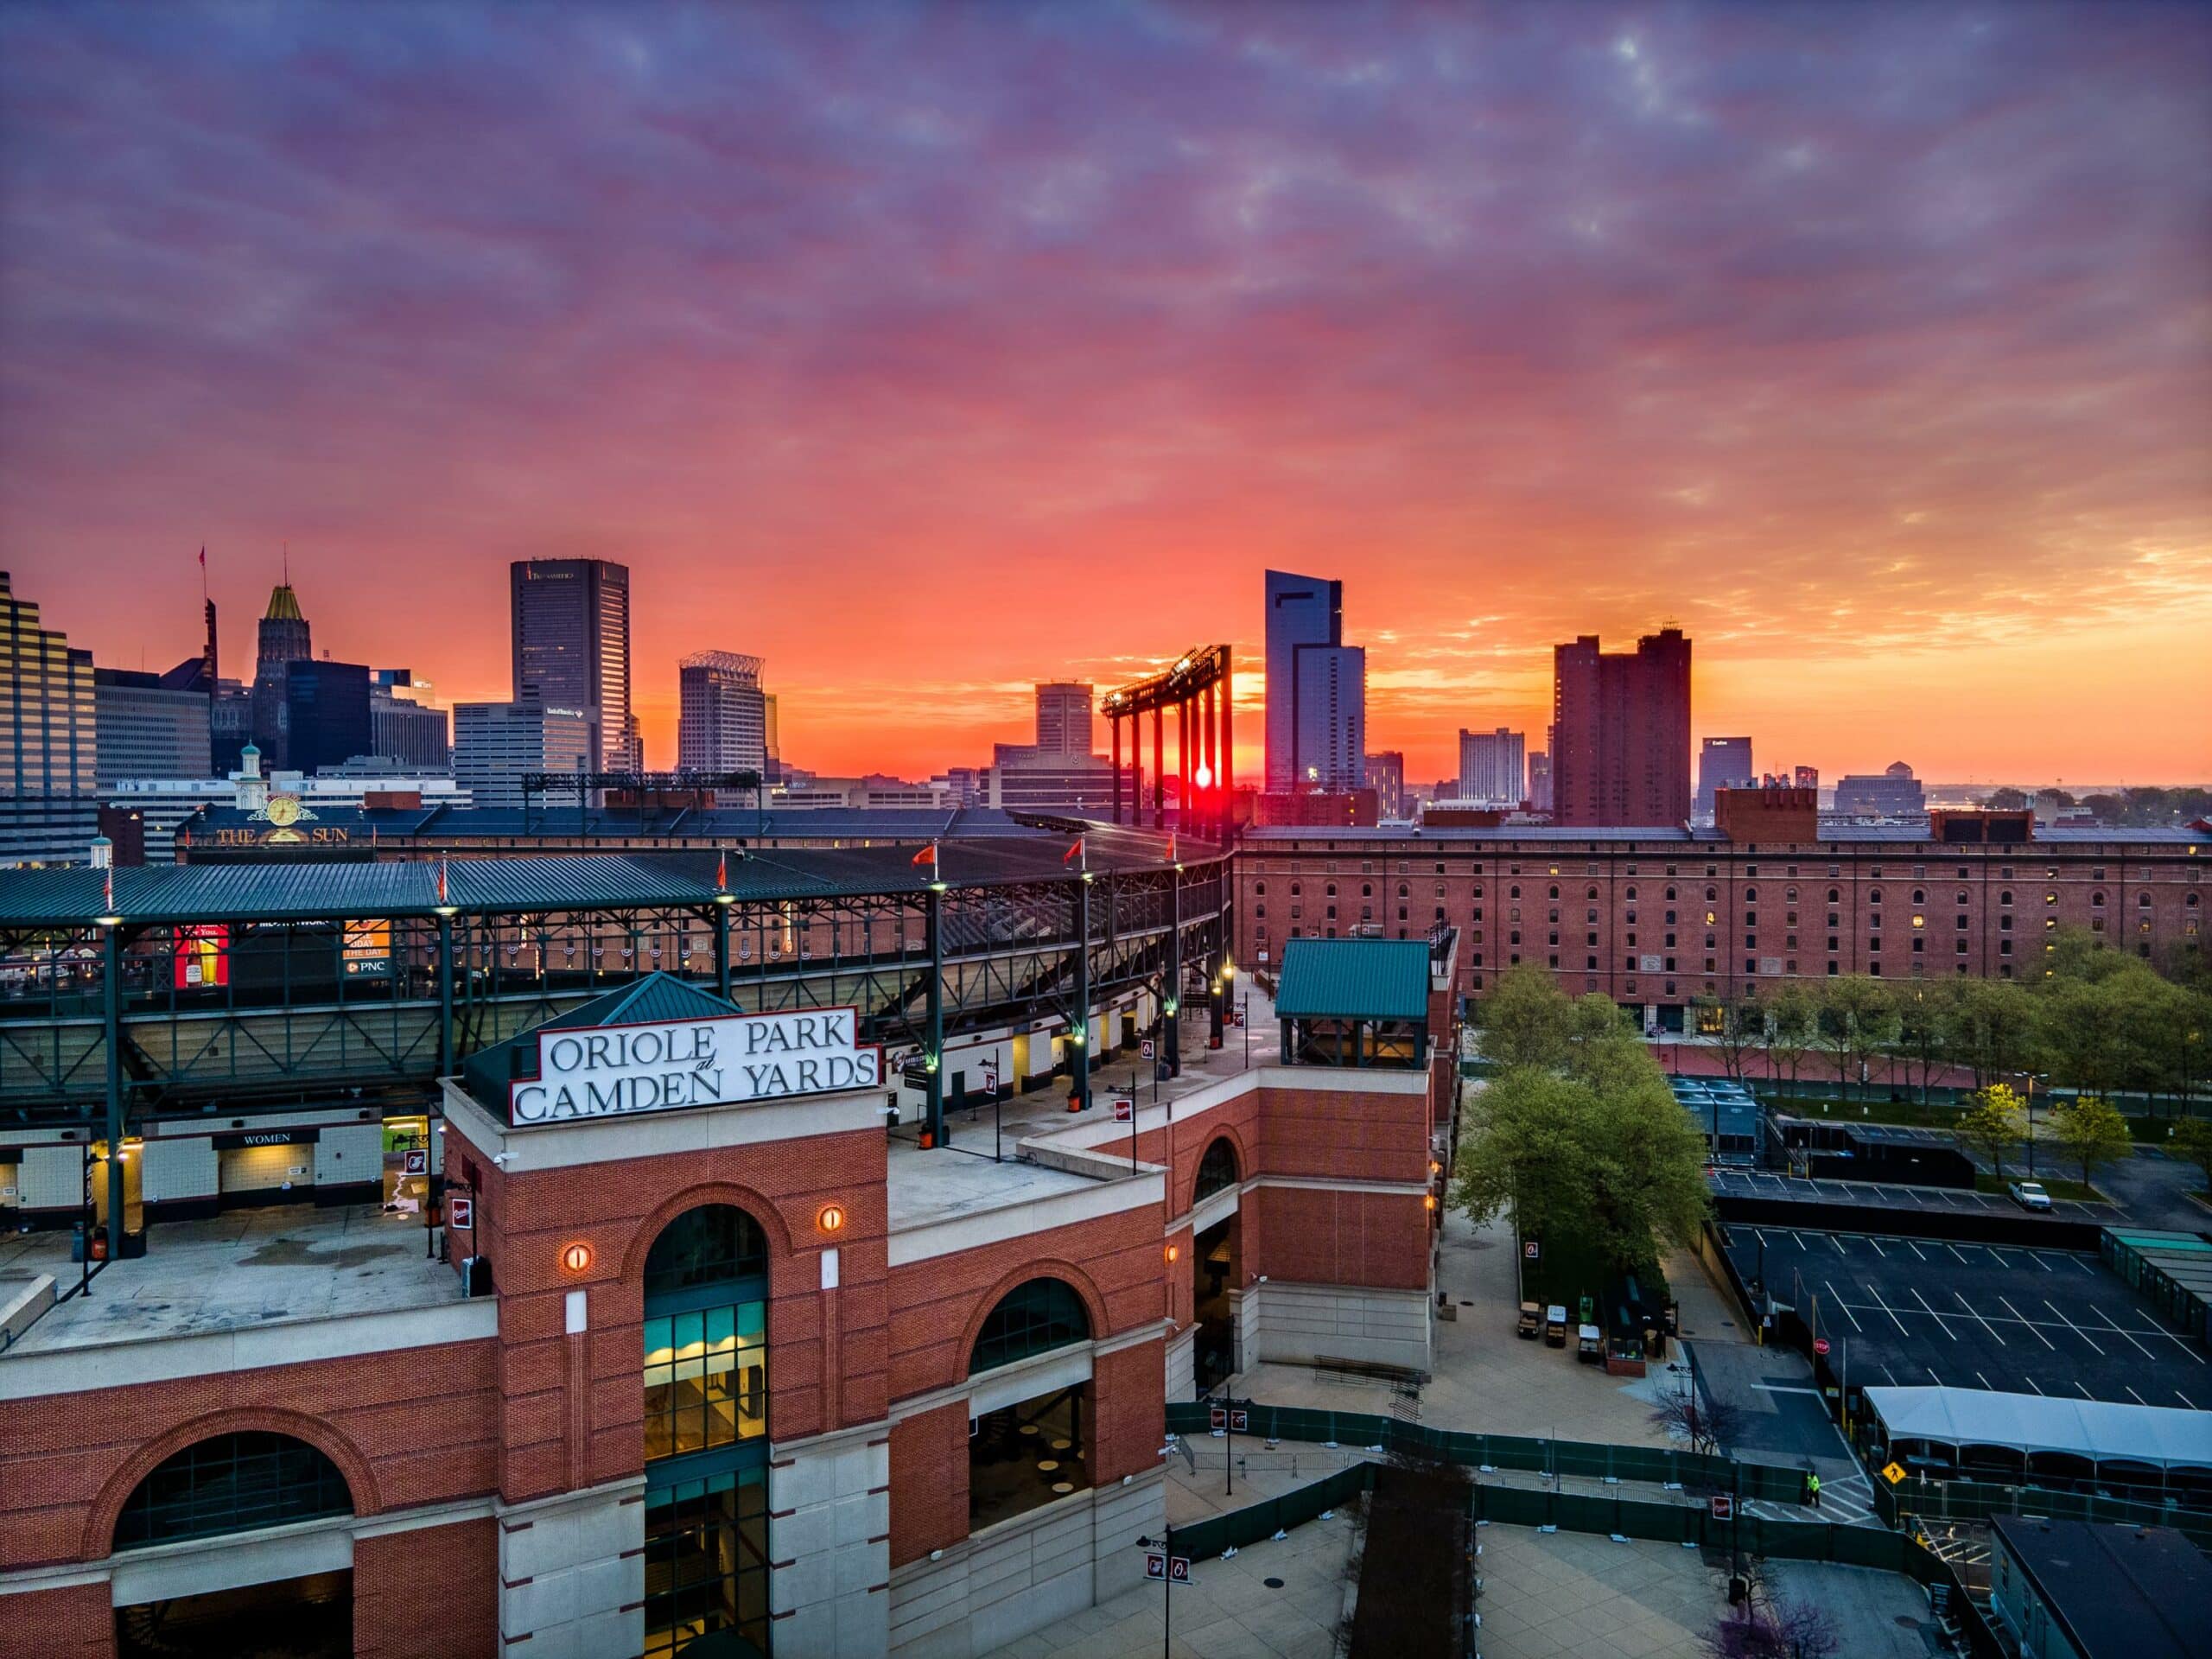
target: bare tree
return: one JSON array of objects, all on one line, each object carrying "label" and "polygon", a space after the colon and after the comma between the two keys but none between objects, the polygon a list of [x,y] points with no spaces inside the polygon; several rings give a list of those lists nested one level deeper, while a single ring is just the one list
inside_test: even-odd
[{"label": "bare tree", "polygon": [[1762,1601],[1754,1597],[1721,1617],[1702,1639],[1705,1650],[1711,1659],[1836,1659],[1842,1644],[1829,1615],[1818,1606],[1804,1603]]},{"label": "bare tree", "polygon": [[1742,1427],[1742,1414],[1730,1403],[1701,1398],[1698,1390],[1686,1380],[1680,1388],[1662,1395],[1649,1414],[1650,1423],[1688,1441],[1692,1451],[1707,1455],[1715,1454],[1734,1441]]}]

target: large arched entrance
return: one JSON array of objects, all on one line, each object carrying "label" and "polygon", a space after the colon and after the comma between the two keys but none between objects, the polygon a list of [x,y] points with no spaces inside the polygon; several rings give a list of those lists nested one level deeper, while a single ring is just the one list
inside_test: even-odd
[{"label": "large arched entrance", "polygon": [[1218,1137],[1208,1147],[1198,1171],[1193,1196],[1194,1211],[1224,1192],[1231,1194],[1230,1212],[1196,1232],[1192,1252],[1195,1381],[1202,1392],[1225,1381],[1237,1368],[1235,1292],[1241,1287],[1241,1236],[1235,1196],[1241,1181],[1235,1146],[1225,1137]]},{"label": "large arched entrance", "polygon": [[[353,1514],[354,1501],[343,1474],[322,1450],[288,1434],[252,1431],[214,1435],[181,1449],[153,1469],[125,1500],[111,1541],[114,1554]],[[115,1610],[118,1659],[346,1659],[353,1651],[352,1573],[340,1570],[121,1606]]]},{"label": "large arched entrance", "polygon": [[[1089,1487],[1090,1451],[1084,1405],[1090,1376],[1087,1361],[1075,1376],[1039,1376],[1030,1392],[971,1414],[969,1467],[969,1524],[971,1533]],[[1060,1278],[1042,1275],[1017,1285],[998,1300],[982,1323],[971,1349],[969,1376],[974,1379],[1089,1341],[1093,1335],[1088,1309],[1076,1288]]]},{"label": "large arched entrance", "polygon": [[650,1249],[645,1268],[644,1427],[646,1493],[644,1613],[645,1659],[749,1659],[769,1653],[767,1245],[761,1226],[735,1205],[715,1204],[688,1210],[666,1224]]}]

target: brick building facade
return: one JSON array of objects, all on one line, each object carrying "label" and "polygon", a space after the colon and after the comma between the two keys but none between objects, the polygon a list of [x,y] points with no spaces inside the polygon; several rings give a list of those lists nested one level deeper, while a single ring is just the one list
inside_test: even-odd
[{"label": "brick building facade", "polygon": [[[429,1232],[375,1209],[275,1211],[266,1230],[219,1211],[200,1305],[167,1321],[143,1301],[165,1260],[165,1226],[73,1299],[60,1273],[7,1281],[11,1345],[0,1370],[0,1659],[138,1654],[154,1625],[250,1618],[326,1634],[325,1652],[389,1656],[714,1653],[970,1655],[1019,1637],[1141,1580],[1135,1537],[1164,1525],[1163,1405],[1228,1367],[1341,1354],[1421,1368],[1427,1363],[1440,1065],[1385,1071],[1251,1063],[1175,1078],[1123,1122],[1039,1102],[1013,1130],[1022,1159],[996,1166],[886,1129],[886,1087],[861,1065],[856,1087],[735,1098],[726,1082],[686,1105],[526,1117],[513,1090],[551,1084],[556,1048],[621,1053],[626,1033],[764,1046],[804,1015],[740,1015],[699,988],[657,976],[480,1054],[443,1085],[444,1256],[429,1258]],[[379,1275],[367,1306],[343,1308],[346,1275]],[[1095,1024],[1105,1048],[1122,1021],[1109,1008]]]},{"label": "brick building facade", "polygon": [[1507,966],[1529,962],[1548,969],[1570,994],[1602,993],[1672,1027],[1693,999],[1800,979],[1862,973],[1888,978],[2030,976],[2053,931],[2079,926],[2147,959],[2202,950],[2212,872],[2212,828],[2164,830],[2035,830],[2032,840],[1962,839],[1986,829],[1976,815],[1938,815],[1928,829],[1822,827],[1799,791],[1758,791],[1734,804],[1722,791],[1716,830],[1389,828],[1363,831],[1253,830],[1237,855],[1236,925],[1240,960],[1279,962],[1286,942],[1299,937],[1421,937],[1440,922],[1459,931],[1459,988],[1478,993]]}]

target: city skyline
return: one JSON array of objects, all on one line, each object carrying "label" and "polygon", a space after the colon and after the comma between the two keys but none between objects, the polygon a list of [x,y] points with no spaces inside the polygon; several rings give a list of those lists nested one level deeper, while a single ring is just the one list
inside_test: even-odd
[{"label": "city skyline", "polygon": [[[1925,778],[2190,780],[2212,772],[2212,664],[2206,199],[2206,13],[2123,6],[1778,16],[1532,10],[1489,21],[1409,13],[1399,29],[1334,14],[1044,14],[999,29],[984,14],[635,13],[610,32],[583,14],[396,13],[371,42],[332,9],[292,8],[276,30],[237,12],[18,9],[1,21],[0,519],[18,587],[105,664],[165,665],[197,649],[200,544],[226,616],[258,616],[288,540],[323,645],[342,660],[412,662],[449,703],[507,695],[497,623],[510,559],[600,556],[633,569],[638,704],[649,755],[673,755],[678,659],[725,644],[725,614],[779,664],[785,751],[821,771],[937,772],[1019,732],[1036,680],[1122,683],[1204,639],[1237,647],[1241,775],[1259,775],[1260,572],[1272,565],[1346,578],[1346,634],[1369,648],[1367,747],[1404,751],[1410,776],[1447,776],[1459,727],[1541,730],[1553,645],[1680,626],[1700,644],[1694,737],[1734,732],[1834,776],[1908,758]],[[988,625],[1009,594],[1034,619],[1065,594],[1082,626],[1043,633]]]}]

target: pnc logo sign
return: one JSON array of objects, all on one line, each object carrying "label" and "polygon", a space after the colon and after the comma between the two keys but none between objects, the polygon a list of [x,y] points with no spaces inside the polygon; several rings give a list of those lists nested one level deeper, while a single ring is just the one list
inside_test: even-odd
[{"label": "pnc logo sign", "polygon": [[856,1044],[857,1012],[848,1008],[710,1018],[696,1020],[538,1032],[538,1077],[510,1084],[510,1122],[524,1125],[699,1105],[728,1104],[877,1086],[880,1077],[880,1051]]}]

